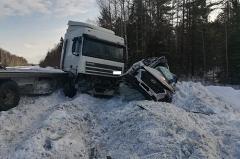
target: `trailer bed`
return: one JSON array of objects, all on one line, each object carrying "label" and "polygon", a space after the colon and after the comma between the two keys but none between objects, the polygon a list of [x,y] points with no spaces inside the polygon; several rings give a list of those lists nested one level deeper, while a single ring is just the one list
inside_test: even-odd
[{"label": "trailer bed", "polygon": [[67,76],[67,73],[59,69],[49,68],[42,68],[35,66],[31,67],[25,66],[21,66],[23,67],[8,67],[5,69],[0,69],[0,79],[5,78],[10,78],[27,77],[61,77]]}]

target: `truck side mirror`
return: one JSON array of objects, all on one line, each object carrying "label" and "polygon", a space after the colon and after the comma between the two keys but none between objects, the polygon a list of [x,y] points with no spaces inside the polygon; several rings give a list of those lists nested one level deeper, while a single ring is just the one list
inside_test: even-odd
[{"label": "truck side mirror", "polygon": [[72,50],[72,54],[76,56],[79,56],[81,48],[82,38],[80,37],[76,37],[73,39]]}]

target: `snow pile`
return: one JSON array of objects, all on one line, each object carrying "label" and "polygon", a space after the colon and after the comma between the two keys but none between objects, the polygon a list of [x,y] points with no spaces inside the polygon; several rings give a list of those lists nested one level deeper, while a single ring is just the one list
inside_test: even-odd
[{"label": "snow pile", "polygon": [[240,108],[240,91],[238,90],[236,90],[231,87],[225,87],[213,86],[209,86],[208,88],[210,92],[211,92],[215,94],[221,99],[222,99],[226,102],[230,103],[234,108],[239,110]]},{"label": "snow pile", "polygon": [[[24,103],[30,100],[29,98],[25,98],[22,102],[19,107],[14,110],[7,112],[2,112],[1,116],[2,118],[0,138],[1,146],[0,156],[4,159],[7,155],[9,158],[58,158],[88,158],[88,152],[86,139],[88,138],[89,130],[93,126],[91,122],[93,118],[87,108],[87,107],[76,105],[78,103],[66,102],[68,100],[62,94],[58,93],[48,97],[43,97],[34,99],[29,103]],[[62,103],[64,101],[67,103]]]},{"label": "snow pile", "polygon": [[[41,158],[105,158],[109,157],[114,158],[146,159],[171,158],[217,158],[240,158],[240,111],[238,103],[240,99],[233,97],[238,97],[240,91],[230,89],[223,87],[204,87],[200,83],[182,82],[177,85],[178,91],[177,91],[172,104],[148,101],[135,101],[129,102],[125,100],[120,96],[112,99],[100,99],[85,95],[79,95],[73,100],[66,98],[59,92],[47,97],[23,98],[19,107],[13,109],[7,112],[1,112],[0,117],[0,158],[18,158],[22,159]],[[222,96],[226,91],[225,89],[229,90],[228,96]]]},{"label": "snow pile", "polygon": [[194,113],[199,113],[209,115],[222,112],[228,112],[229,110],[233,111],[231,105],[227,102],[223,100],[219,97],[210,92],[211,88],[212,87],[205,87],[199,83],[187,82],[181,82],[183,83],[178,83],[177,87],[177,91],[175,95],[174,104],[177,106]]},{"label": "snow pile", "polygon": [[109,120],[105,137],[106,146],[110,152],[109,153],[114,158],[124,158],[127,156],[134,158],[174,158],[181,157],[185,158],[189,157],[198,158],[217,158],[216,143],[217,141],[213,138],[213,134],[210,134],[205,130],[204,125],[201,121],[195,122],[200,119],[193,116],[183,110],[166,103],[157,103],[144,101],[146,102],[134,102],[117,111],[113,111],[112,115],[117,112],[120,115]]}]

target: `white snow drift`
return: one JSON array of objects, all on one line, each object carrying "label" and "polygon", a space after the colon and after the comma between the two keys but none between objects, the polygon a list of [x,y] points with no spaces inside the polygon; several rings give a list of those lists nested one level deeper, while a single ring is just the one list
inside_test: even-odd
[{"label": "white snow drift", "polygon": [[66,98],[59,92],[47,97],[24,97],[18,107],[6,112],[0,112],[0,158],[17,158],[21,159],[44,158],[105,158],[110,157],[114,159],[132,159],[187,158],[211,158],[215,159],[224,158],[240,158],[240,107],[239,102],[240,91],[224,87],[204,87],[200,83],[182,82],[177,85],[177,91],[172,104],[148,101],[136,101],[128,102],[121,96],[110,99],[99,99],[83,94],[78,96],[72,100]]}]

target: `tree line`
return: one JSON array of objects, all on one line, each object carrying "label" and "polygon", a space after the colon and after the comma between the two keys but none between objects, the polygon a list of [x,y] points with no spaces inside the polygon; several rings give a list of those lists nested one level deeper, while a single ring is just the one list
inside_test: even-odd
[{"label": "tree line", "polygon": [[48,52],[46,56],[43,60],[40,61],[40,66],[43,67],[48,67],[48,66],[56,68],[60,68],[61,54],[62,49],[63,45],[63,38],[61,38],[59,43],[52,49],[49,51]]},{"label": "tree line", "polygon": [[28,64],[27,60],[25,58],[14,55],[7,51],[0,48],[0,64],[3,66],[23,66]]},{"label": "tree line", "polygon": [[[173,71],[180,76],[189,77],[211,78],[215,81],[217,77],[219,82],[236,83],[240,83],[240,4],[239,0],[221,0],[213,2],[209,0],[98,0],[100,11],[100,16],[98,20],[100,26],[110,29],[115,31],[117,35],[124,37],[127,44],[129,56],[129,65],[143,58],[155,56],[160,56],[165,55],[169,61]],[[211,19],[210,17],[217,14],[217,18]]]}]

